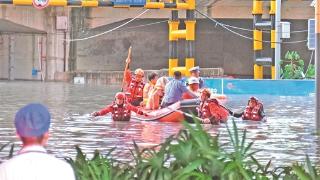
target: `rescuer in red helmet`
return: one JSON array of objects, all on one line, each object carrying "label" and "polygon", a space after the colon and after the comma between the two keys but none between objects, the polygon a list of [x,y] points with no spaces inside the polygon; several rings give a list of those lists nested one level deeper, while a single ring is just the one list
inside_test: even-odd
[{"label": "rescuer in red helmet", "polygon": [[250,97],[248,101],[247,105],[244,111],[240,113],[232,112],[232,116],[239,118],[241,117],[243,120],[260,121],[265,121],[265,115],[263,106],[262,102],[261,102],[255,97]]},{"label": "rescuer in red helmet", "polygon": [[145,113],[138,108],[132,105],[128,102],[126,101],[126,97],[125,93],[121,92],[117,92],[115,96],[115,101],[113,102],[105,108],[97,112],[92,113],[92,116],[102,116],[108,114],[106,113],[111,113],[113,121],[129,121],[131,117],[131,111],[132,111],[140,115],[146,115]]},{"label": "rescuer in red helmet", "polygon": [[229,110],[220,104],[218,100],[213,98],[212,99],[210,98],[211,94],[210,90],[208,89],[203,89],[201,92],[200,100],[201,100],[200,104],[197,109],[198,111],[198,117],[202,118],[201,119],[201,123],[206,124],[218,124],[221,122],[225,123],[227,121],[229,113]]}]

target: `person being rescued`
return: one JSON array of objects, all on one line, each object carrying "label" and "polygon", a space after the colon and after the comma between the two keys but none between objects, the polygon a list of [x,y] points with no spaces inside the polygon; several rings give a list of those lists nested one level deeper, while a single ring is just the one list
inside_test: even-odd
[{"label": "person being rescued", "polygon": [[148,100],[150,94],[155,87],[155,85],[158,79],[158,74],[154,72],[152,72],[148,77],[149,82],[146,84],[145,85],[143,91],[143,102],[139,105],[144,106],[145,106]]},{"label": "person being rescued", "polygon": [[[188,86],[187,88],[191,91],[199,96],[200,92],[199,86],[200,84],[199,79],[195,77],[190,77],[188,80]],[[192,99],[195,97],[193,97],[188,93],[183,93],[182,98],[183,99]]]},{"label": "person being rescued", "polygon": [[105,108],[97,112],[92,113],[91,115],[95,117],[98,116],[102,116],[107,114],[110,113],[112,114],[112,119],[115,121],[129,121],[131,117],[131,111],[132,111],[140,115],[144,115],[148,116],[143,111],[127,102],[125,93],[121,92],[117,92],[115,96],[115,101],[113,102]]},{"label": "person being rescued", "polygon": [[200,104],[197,109],[198,111],[198,117],[201,118],[201,123],[206,124],[219,124],[220,122],[224,123],[227,121],[229,113],[229,110],[222,106],[217,99],[214,98],[210,99],[211,93],[209,89],[203,89],[200,94],[200,100],[201,100]]},{"label": "person being rescued", "polygon": [[[140,68],[139,68],[135,70],[134,75],[133,77],[131,74],[130,68],[125,71],[125,81],[127,85],[126,86],[126,92],[128,99],[127,97],[128,102],[132,104],[134,106],[139,106],[140,104],[143,100],[143,91],[145,84],[143,80],[144,76],[144,71]],[[130,59],[127,60],[130,61]]]},{"label": "person being rescued", "polygon": [[244,111],[240,113],[235,112],[231,112],[230,114],[235,117],[240,118],[240,117],[244,120],[261,121],[264,119],[265,115],[263,107],[263,104],[255,97],[250,97],[250,99],[249,99],[246,107]]},{"label": "person being rescued", "polygon": [[147,100],[145,108],[149,110],[156,110],[160,108],[160,106],[162,99],[164,95],[164,91],[165,87],[168,82],[168,79],[165,77],[160,77],[157,81],[154,88],[153,88],[149,94],[149,96]]}]

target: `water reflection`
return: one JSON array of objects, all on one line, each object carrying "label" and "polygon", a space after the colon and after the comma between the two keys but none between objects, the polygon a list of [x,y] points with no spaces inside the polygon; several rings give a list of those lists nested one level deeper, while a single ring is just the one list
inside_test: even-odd
[{"label": "water reflection", "polygon": [[[88,113],[102,108],[113,100],[113,96],[120,88],[116,86],[89,86],[60,83],[22,82],[0,82],[0,98],[1,102],[0,111],[0,144],[11,142],[20,143],[15,136],[13,124],[13,118],[16,111],[21,107],[30,102],[39,102],[48,106],[53,116],[51,131],[51,136],[48,147],[49,151],[60,157],[75,155],[74,145],[78,144],[87,153],[91,154],[96,148],[105,153],[114,147],[117,147],[112,154],[119,159],[129,161],[130,157],[129,150],[133,148],[133,139],[140,147],[149,147],[161,143],[166,138],[173,134],[177,133],[183,126],[179,123],[169,123],[147,122],[132,121],[128,123],[124,122],[113,122],[109,116],[98,118],[94,120],[88,118]],[[314,97],[257,96],[265,103],[265,109],[268,119],[266,123],[254,122],[236,121],[240,129],[247,129],[248,133],[248,138],[255,141],[255,149],[263,149],[257,154],[257,158],[266,162],[271,158],[275,164],[289,163],[304,160],[305,154],[309,154],[312,160],[320,162],[320,155],[319,138],[313,135],[315,130],[314,119]],[[239,96],[229,96],[227,106],[239,111],[243,110],[249,96],[243,95]],[[221,142],[225,143],[229,142],[225,125],[215,126],[205,125],[204,128],[208,130],[212,135],[220,134]],[[7,152],[2,152],[3,154],[7,155]],[[231,126],[231,120],[228,124]]]}]

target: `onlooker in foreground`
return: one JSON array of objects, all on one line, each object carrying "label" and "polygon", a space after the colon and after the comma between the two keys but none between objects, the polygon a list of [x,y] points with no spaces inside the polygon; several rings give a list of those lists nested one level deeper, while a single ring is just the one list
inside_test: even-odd
[{"label": "onlooker in foreground", "polygon": [[40,104],[29,104],[18,111],[15,117],[15,125],[17,134],[23,144],[22,148],[16,156],[0,165],[0,179],[3,180],[75,180],[74,172],[70,165],[66,162],[62,161],[47,153],[44,147],[47,143],[49,136],[49,130],[51,118],[47,108]]}]

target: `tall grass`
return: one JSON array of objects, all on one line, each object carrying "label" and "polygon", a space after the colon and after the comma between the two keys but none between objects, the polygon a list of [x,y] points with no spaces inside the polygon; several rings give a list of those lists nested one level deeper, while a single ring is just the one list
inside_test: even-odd
[{"label": "tall grass", "polygon": [[103,155],[96,150],[92,158],[88,158],[77,145],[76,148],[77,154],[74,159],[66,157],[66,161],[69,162],[74,169],[78,180],[161,180],[185,180],[189,179],[204,180],[266,180],[271,179],[300,180],[320,180],[320,170],[315,167],[311,162],[308,156],[306,156],[306,162],[302,164],[297,163],[290,166],[271,168],[271,159],[267,164],[263,165],[254,157],[257,152],[252,150],[253,142],[247,142],[247,130],[239,131],[234,121],[231,128],[227,127],[231,145],[231,151],[230,147],[219,143],[219,136],[212,136],[204,130],[197,120],[194,126],[184,122],[184,129],[180,130],[177,134],[166,139],[165,142],[156,146],[149,148],[140,149],[137,144],[133,141],[133,150],[131,150],[132,157],[134,161],[133,163],[122,163],[111,158],[112,149],[107,154]]}]

